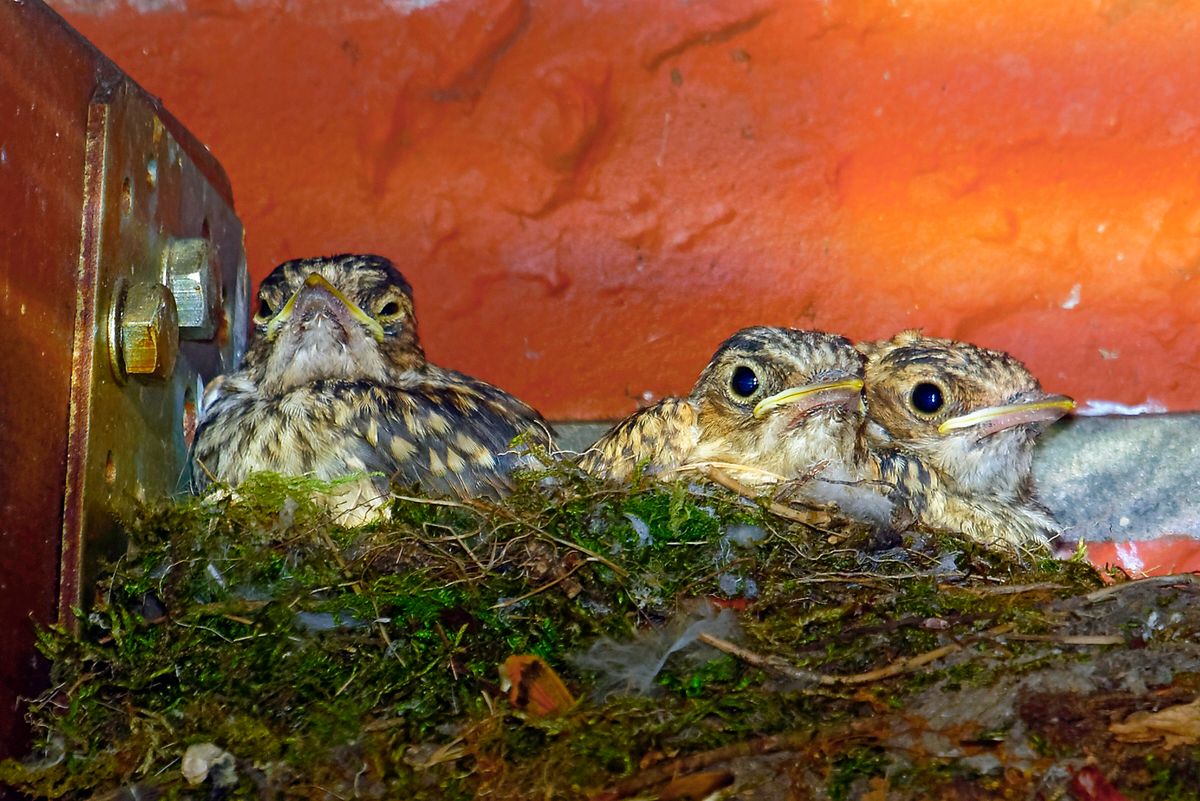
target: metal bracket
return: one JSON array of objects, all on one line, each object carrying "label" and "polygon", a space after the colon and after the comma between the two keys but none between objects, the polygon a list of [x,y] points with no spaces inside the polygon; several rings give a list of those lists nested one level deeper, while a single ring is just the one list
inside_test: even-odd
[{"label": "metal bracket", "polygon": [[115,555],[123,545],[115,535],[115,512],[130,501],[186,492],[187,459],[206,382],[235,365],[245,349],[248,294],[242,227],[229,204],[186,154],[146,97],[122,82],[99,90],[89,108],[82,231],[72,376],[59,613],[69,622],[71,609],[87,605],[93,570],[100,555]]}]

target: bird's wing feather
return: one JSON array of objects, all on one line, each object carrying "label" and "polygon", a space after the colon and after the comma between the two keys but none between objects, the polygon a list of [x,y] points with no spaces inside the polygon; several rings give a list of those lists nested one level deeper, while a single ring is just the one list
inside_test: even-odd
[{"label": "bird's wing feather", "polygon": [[200,407],[203,411],[189,450],[187,482],[194,493],[203,492],[222,472],[220,463],[226,449],[224,438],[210,436],[214,427],[228,426],[238,427],[250,404],[245,401],[254,394],[254,384],[241,372],[219,375],[210,381],[203,391]]},{"label": "bird's wing feather", "polygon": [[381,471],[401,485],[417,485],[426,492],[461,497],[498,497],[512,490],[511,472],[530,463],[528,452],[511,444],[514,438],[524,434],[532,445],[548,446],[550,429],[534,410],[496,387],[456,374],[447,374],[452,380],[445,382],[424,382],[401,388],[349,385],[344,390],[355,405],[352,427],[366,447],[367,469]]},{"label": "bird's wing feather", "polygon": [[646,471],[668,479],[684,464],[695,448],[698,430],[696,409],[688,399],[668,398],[654,405],[639,411],[617,424],[581,455],[580,466],[587,472],[618,481],[628,481],[639,466],[644,466]]},{"label": "bird's wing feather", "polygon": [[331,479],[357,471],[383,474],[376,482],[380,491],[386,491],[389,480],[420,487],[423,492],[461,497],[498,496],[510,491],[512,471],[534,460],[527,450],[510,446],[513,438],[526,433],[530,445],[548,447],[551,430],[537,412],[496,387],[458,374],[434,369],[415,372],[396,387],[365,381],[322,381],[279,398],[263,396],[250,381],[228,380],[207,411],[195,441],[192,483],[197,492],[207,485],[210,473],[236,485],[250,472],[261,470]]},{"label": "bird's wing feather", "polygon": [[894,502],[905,505],[915,518],[927,527],[935,530],[959,534],[993,549],[1011,549],[1021,554],[1045,552],[1049,546],[1049,538],[1058,532],[1052,516],[1031,497],[1013,505],[982,496],[952,492],[939,478],[937,473],[928,469],[918,458],[897,449],[878,453],[881,478],[890,488],[890,497]]},{"label": "bird's wing feather", "polygon": [[907,507],[915,517],[921,518],[930,495],[940,491],[935,474],[931,473],[919,459],[901,451],[889,448],[882,448],[876,451],[880,476],[890,500]]}]

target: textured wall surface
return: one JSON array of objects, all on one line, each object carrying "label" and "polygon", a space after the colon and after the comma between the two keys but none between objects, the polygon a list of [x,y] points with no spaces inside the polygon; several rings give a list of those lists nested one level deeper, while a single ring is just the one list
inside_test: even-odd
[{"label": "textured wall surface", "polygon": [[504,385],[555,417],[597,418],[624,414],[646,399],[687,390],[719,340],[738,326],[760,322],[824,328],[874,338],[911,325],[1009,350],[1027,360],[1048,387],[1086,399],[1183,409],[1200,407],[1200,292],[1200,1],[847,0],[774,2],[567,0],[57,0],[54,7],[177,114],[214,152],[230,173],[256,279],[284,258],[353,249],[372,250],[394,257],[416,286],[418,317],[432,358]]}]

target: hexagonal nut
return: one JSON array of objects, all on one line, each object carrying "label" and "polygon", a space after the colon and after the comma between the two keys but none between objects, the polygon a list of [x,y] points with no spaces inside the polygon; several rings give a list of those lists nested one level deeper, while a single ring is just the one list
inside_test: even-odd
[{"label": "hexagonal nut", "polygon": [[170,376],[173,371],[179,348],[179,326],[176,305],[170,289],[161,284],[138,283],[130,287],[121,308],[119,328],[121,363],[125,373],[163,378]]},{"label": "hexagonal nut", "polygon": [[171,239],[163,253],[163,270],[164,280],[174,296],[177,308],[181,338],[191,340],[211,339],[216,329],[214,310],[220,302],[219,276],[211,263],[211,247],[209,242],[202,238]]}]

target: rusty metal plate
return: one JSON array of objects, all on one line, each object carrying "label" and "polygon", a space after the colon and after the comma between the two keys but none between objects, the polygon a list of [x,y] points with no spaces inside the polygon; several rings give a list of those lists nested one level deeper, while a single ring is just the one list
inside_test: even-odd
[{"label": "rusty metal plate", "polygon": [[113,509],[130,499],[177,491],[186,460],[187,430],[202,383],[237,360],[246,330],[227,321],[245,321],[247,290],[241,231],[223,169],[181,124],[39,0],[0,5],[0,211],[0,323],[5,345],[0,377],[0,757],[23,753],[28,742],[19,701],[45,688],[46,666],[34,649],[35,626],[72,619],[72,607],[87,603],[87,587],[101,553],[117,553]]},{"label": "rusty metal plate", "polygon": [[230,322],[247,320],[248,291],[241,225],[230,206],[190,159],[145,96],[125,83],[102,89],[88,111],[82,243],[75,332],[59,610],[87,604],[90,570],[101,554],[115,554],[122,545],[114,536],[114,511],[132,501],[187,491],[187,457],[206,381],[235,365],[245,347],[247,326]]},{"label": "rusty metal plate", "polygon": [[73,297],[78,265],[86,109],[97,78],[103,75],[83,48],[71,46],[66,27],[37,4],[1,3],[0,30],[5,46],[0,54],[0,204],[5,220],[0,229],[0,326],[5,340],[0,377],[0,712],[0,757],[20,751],[23,739],[16,698],[38,691],[44,667],[35,656],[33,622],[52,622],[56,613],[74,311]]}]

